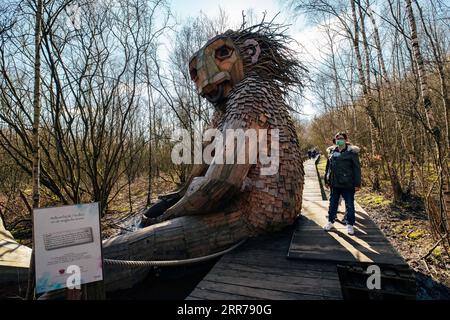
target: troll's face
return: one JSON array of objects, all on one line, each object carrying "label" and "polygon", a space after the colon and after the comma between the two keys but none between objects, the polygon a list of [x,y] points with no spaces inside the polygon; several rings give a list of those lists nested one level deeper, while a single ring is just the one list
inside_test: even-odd
[{"label": "troll's face", "polygon": [[[235,44],[231,38],[225,34],[216,37],[207,42],[206,45],[193,55],[190,60],[189,68],[191,79],[195,82],[198,93],[212,103],[215,104],[219,103],[227,97],[234,86],[244,78],[244,66],[248,53],[256,54],[256,50],[244,50]],[[247,41],[245,47],[255,46],[255,44]],[[247,56],[243,57],[242,53]],[[252,57],[251,60],[256,60]]]}]

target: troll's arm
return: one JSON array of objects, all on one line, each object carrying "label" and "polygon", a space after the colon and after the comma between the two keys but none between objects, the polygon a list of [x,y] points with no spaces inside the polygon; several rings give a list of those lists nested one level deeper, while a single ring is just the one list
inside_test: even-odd
[{"label": "troll's arm", "polygon": [[[181,216],[208,213],[218,209],[229,199],[232,194],[240,190],[245,179],[252,164],[247,163],[243,164],[221,164],[213,161],[209,166],[205,176],[194,178],[183,198],[170,208],[160,217],[159,221],[165,220]],[[256,152],[256,144],[242,145],[238,145],[234,144],[234,156],[246,153],[246,159],[249,159],[248,154]],[[223,129],[242,129],[251,127],[239,120],[235,120],[225,125]],[[219,157],[225,158],[223,154],[215,154],[215,160]]]}]

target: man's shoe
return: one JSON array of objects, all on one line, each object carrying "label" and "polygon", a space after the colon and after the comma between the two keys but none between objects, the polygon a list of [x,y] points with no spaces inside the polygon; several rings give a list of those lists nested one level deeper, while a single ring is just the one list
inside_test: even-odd
[{"label": "man's shoe", "polygon": [[350,235],[354,235],[354,230],[353,226],[348,224],[347,227],[347,233]]},{"label": "man's shoe", "polygon": [[334,224],[330,222],[328,222],[323,228],[325,231],[330,231],[333,227],[334,229]]}]

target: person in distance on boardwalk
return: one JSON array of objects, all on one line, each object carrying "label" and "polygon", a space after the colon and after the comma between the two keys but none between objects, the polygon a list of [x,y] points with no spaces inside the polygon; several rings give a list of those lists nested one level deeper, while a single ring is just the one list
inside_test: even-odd
[{"label": "person in distance on boardwalk", "polygon": [[326,187],[331,189],[329,210],[328,213],[328,223],[324,226],[324,230],[329,231],[333,228],[337,213],[340,196],[344,199],[346,207],[346,212],[347,230],[348,234],[353,235],[354,233],[355,214],[354,201],[355,192],[359,190],[361,185],[361,170],[359,158],[359,148],[349,143],[348,138],[346,133],[340,132],[335,135],[333,141],[336,146],[329,149],[329,156],[327,161],[324,180]]}]

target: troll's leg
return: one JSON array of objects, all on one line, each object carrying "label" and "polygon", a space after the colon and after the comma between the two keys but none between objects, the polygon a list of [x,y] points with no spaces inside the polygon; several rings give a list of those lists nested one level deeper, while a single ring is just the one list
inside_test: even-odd
[{"label": "troll's leg", "polygon": [[[248,236],[249,232],[240,211],[226,213],[216,213],[204,216],[189,216],[177,218],[154,225],[129,234],[115,237],[103,242],[103,253],[105,259],[131,260],[141,261],[150,260],[174,260],[194,258],[211,254],[225,249]],[[105,265],[105,282],[107,291],[129,288],[141,281],[148,275],[148,268],[131,268],[113,265]]]}]

